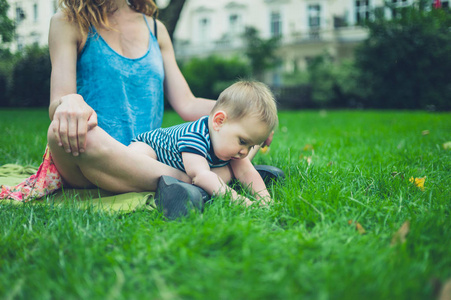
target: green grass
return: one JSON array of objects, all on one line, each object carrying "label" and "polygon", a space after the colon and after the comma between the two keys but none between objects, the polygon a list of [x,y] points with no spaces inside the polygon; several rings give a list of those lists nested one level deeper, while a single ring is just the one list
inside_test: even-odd
[{"label": "green grass", "polygon": [[[451,150],[445,150],[442,145],[451,139],[451,113],[437,113],[388,111],[280,112],[280,125],[268,154],[259,154],[254,161],[258,164],[271,164],[282,168],[288,177],[284,183],[271,188],[276,204],[270,209],[247,209],[229,204],[228,199],[219,199],[205,209],[204,215],[195,215],[177,222],[166,222],[157,212],[141,211],[126,215],[111,214],[93,209],[82,209],[70,203],[60,206],[28,204],[20,205],[0,205],[0,299],[237,299],[435,299],[442,283],[451,278]],[[7,110],[0,112],[0,164],[11,163],[38,165],[44,150],[46,129],[49,123],[46,111]],[[404,243],[391,244],[391,239],[405,221],[410,221],[410,230]],[[408,178],[426,176],[424,192],[410,182]],[[165,126],[181,121],[172,112],[165,116]],[[362,225],[367,233],[361,235],[348,220],[354,220]],[[423,135],[422,130],[429,130],[429,134]]]}]

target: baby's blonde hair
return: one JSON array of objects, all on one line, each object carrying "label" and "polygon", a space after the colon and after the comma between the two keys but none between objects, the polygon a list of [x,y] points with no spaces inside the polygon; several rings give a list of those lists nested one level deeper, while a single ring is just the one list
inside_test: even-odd
[{"label": "baby's blonde hair", "polygon": [[273,95],[268,86],[260,82],[243,80],[235,83],[223,91],[220,95],[212,111],[211,116],[216,112],[223,109],[228,115],[228,119],[233,120],[240,119],[249,116],[255,116],[268,125],[268,129],[272,130],[277,126],[278,120],[276,102]]},{"label": "baby's blonde hair", "polygon": [[[89,32],[91,26],[97,27],[103,27],[111,29],[108,20],[108,15],[114,12],[117,8],[114,0],[59,0],[59,7],[69,21],[77,23],[80,29],[81,34],[85,37]],[[152,16],[157,13],[158,9],[154,1],[150,0],[131,0],[127,1],[132,9],[145,15]]]}]

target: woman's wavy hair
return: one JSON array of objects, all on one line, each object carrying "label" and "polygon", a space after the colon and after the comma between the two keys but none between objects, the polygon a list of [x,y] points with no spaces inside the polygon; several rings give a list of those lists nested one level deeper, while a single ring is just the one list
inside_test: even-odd
[{"label": "woman's wavy hair", "polygon": [[[108,14],[110,14],[117,10],[114,0],[59,0],[59,7],[66,17],[71,22],[75,22],[79,25],[82,35],[85,36],[90,32],[90,26],[111,28],[108,21]],[[154,1],[150,0],[126,0],[129,6],[136,11],[149,16],[156,16],[158,12],[158,9]]]}]

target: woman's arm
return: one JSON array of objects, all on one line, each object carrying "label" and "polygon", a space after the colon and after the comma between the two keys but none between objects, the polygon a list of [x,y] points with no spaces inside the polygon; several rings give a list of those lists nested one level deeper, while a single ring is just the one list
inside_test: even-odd
[{"label": "woman's arm", "polygon": [[64,147],[66,152],[71,152],[75,156],[84,151],[86,144],[86,132],[97,125],[97,117],[94,111],[84,100],[81,96],[76,94],[77,90],[76,85],[76,68],[78,49],[82,38],[78,28],[75,24],[68,23],[61,11],[52,17],[50,25],[49,40],[49,45],[50,57],[52,65],[51,82],[51,90],[49,110],[50,119],[56,124],[54,132],[60,146]]},{"label": "woman's arm", "polygon": [[165,75],[165,79],[164,83],[165,89],[165,94],[174,110],[186,121],[192,121],[196,120],[202,116],[209,114],[215,103],[215,101],[202,98],[196,98],[192,93],[189,87],[176,62],[172,43],[166,28],[161,22],[157,20],[158,40],[163,58]]},{"label": "woman's arm", "polygon": [[206,159],[200,155],[186,152],[182,152],[182,157],[186,172],[189,177],[192,178],[192,183],[202,188],[210,195],[216,194],[217,195],[224,195],[230,193],[234,201],[240,202],[249,207],[252,203],[248,198],[238,195],[235,190],[231,189],[218,175],[211,171],[210,167]]}]

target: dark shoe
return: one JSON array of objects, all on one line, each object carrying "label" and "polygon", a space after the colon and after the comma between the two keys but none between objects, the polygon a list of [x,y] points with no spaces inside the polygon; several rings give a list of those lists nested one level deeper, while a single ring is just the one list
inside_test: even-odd
[{"label": "dark shoe", "polygon": [[285,179],[285,175],[283,171],[280,169],[276,167],[267,165],[254,165],[255,168],[258,172],[262,178],[265,184],[267,185],[274,182],[281,181]]},{"label": "dark shoe", "polygon": [[211,196],[203,189],[197,186],[192,185],[194,186],[194,187],[198,189],[199,193],[202,195],[202,199],[203,203],[205,203],[211,200],[212,200]]},{"label": "dark shoe", "polygon": [[157,190],[155,194],[155,203],[158,209],[163,212],[164,216],[169,219],[172,220],[188,215],[192,211],[198,211],[202,212],[204,203],[203,196],[198,187],[183,182],[169,176],[161,176],[158,182]]}]

